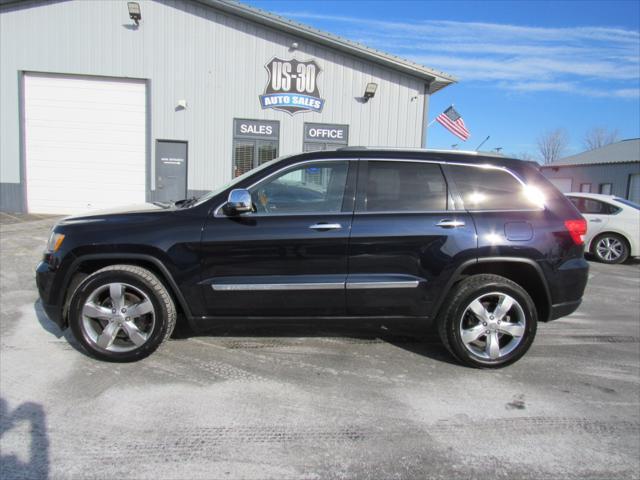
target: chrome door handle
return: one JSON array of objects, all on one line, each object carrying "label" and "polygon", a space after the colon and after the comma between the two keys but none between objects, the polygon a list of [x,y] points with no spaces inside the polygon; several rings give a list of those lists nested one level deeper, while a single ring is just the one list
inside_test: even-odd
[{"label": "chrome door handle", "polygon": [[309,226],[309,229],[320,231],[327,230],[333,230],[340,229],[342,228],[341,224],[335,223],[319,223]]},{"label": "chrome door handle", "polygon": [[437,223],[436,222],[436,226],[443,228],[449,228],[464,227],[466,222],[459,220],[443,219]]},{"label": "chrome door handle", "polygon": [[602,220],[597,218],[595,219],[591,219],[590,222],[599,223],[603,222],[602,221]]}]

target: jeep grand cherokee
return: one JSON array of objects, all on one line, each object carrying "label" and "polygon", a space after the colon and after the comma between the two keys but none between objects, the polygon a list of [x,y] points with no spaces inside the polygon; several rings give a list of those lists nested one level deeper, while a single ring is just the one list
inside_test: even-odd
[{"label": "jeep grand cherokee", "polygon": [[471,152],[350,148],[337,151],[306,153],[270,161],[201,198],[111,212],[99,212],[63,219],[54,226],[43,260],[37,267],[37,282],[44,309],[61,327],[69,326],[79,342],[97,359],[132,362],[148,355],[170,336],[179,317],[196,329],[218,320],[230,321],[249,317],[256,322],[272,317],[417,318],[437,325],[443,343],[458,361],[474,367],[502,367],[522,358],[535,338],[537,324],[568,315],[580,305],[589,270],[583,256],[583,238],[587,225],[575,207],[528,162]]}]

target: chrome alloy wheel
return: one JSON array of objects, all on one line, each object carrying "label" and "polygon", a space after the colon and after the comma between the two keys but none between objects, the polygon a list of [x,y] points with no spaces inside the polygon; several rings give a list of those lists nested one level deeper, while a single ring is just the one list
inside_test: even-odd
[{"label": "chrome alloy wheel", "polygon": [[109,283],[99,287],[90,294],[82,309],[82,319],[81,326],[86,338],[98,347],[111,352],[127,352],[135,349],[146,343],[154,328],[156,317],[153,305],[148,295],[138,288],[124,283]]},{"label": "chrome alloy wheel", "polygon": [[515,350],[521,342],[526,330],[526,318],[523,308],[513,297],[501,292],[492,292],[481,295],[471,302],[465,310],[460,321],[460,336],[466,349],[474,355],[483,359],[494,360],[500,359]]},{"label": "chrome alloy wheel", "polygon": [[599,257],[609,262],[614,262],[620,258],[624,251],[624,247],[621,241],[615,238],[611,237],[604,237],[598,241],[596,246],[596,250]]}]

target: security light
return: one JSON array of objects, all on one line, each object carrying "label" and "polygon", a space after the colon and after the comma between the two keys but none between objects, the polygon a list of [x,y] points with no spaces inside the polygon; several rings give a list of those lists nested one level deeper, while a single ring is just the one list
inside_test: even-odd
[{"label": "security light", "polygon": [[139,21],[141,20],[141,14],[140,5],[136,2],[128,2],[128,9],[130,17],[134,21],[136,25],[139,25]]},{"label": "security light", "polygon": [[376,83],[371,82],[369,83],[368,83],[365,89],[364,96],[363,95],[365,102],[374,97],[378,86]]}]

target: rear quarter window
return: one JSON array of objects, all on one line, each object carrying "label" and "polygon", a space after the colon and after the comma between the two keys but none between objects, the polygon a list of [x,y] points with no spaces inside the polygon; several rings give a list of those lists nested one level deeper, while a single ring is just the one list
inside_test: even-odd
[{"label": "rear quarter window", "polygon": [[570,197],[571,201],[582,214],[591,214],[610,215],[618,213],[621,209],[611,204],[594,199],[582,197]]},{"label": "rear quarter window", "polygon": [[467,210],[519,210],[540,209],[540,205],[527,192],[523,184],[510,173],[501,169],[478,166],[471,166],[449,165],[446,170],[452,178]]}]

